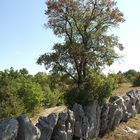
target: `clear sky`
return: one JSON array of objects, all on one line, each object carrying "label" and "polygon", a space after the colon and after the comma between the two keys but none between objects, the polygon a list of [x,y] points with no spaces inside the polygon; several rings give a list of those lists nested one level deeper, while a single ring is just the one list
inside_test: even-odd
[{"label": "clear sky", "polygon": [[[47,18],[44,14],[45,8],[46,10],[45,0],[0,0],[0,70],[8,69],[13,66],[15,69],[26,68],[30,73],[34,74],[40,71],[45,71],[44,67],[36,64],[36,61],[39,56],[40,55],[50,50],[54,43],[60,41],[53,34],[51,30],[46,30],[43,25],[43,24],[47,22]],[[122,53],[124,57],[119,62],[115,62],[114,65],[109,68],[108,71],[125,71],[129,69],[134,69],[140,71],[140,6],[140,0],[117,0],[119,9],[124,13],[126,19],[125,23],[121,24],[120,28],[115,30],[115,34],[118,35],[125,48]]]}]

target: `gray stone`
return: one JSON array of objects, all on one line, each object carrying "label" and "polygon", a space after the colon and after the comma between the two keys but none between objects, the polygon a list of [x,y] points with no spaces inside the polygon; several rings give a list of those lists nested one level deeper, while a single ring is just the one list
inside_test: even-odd
[{"label": "gray stone", "polygon": [[101,121],[100,123],[101,114],[102,106],[100,106],[98,102],[96,100],[94,101],[88,105],[84,108],[86,117],[88,118],[88,124],[89,124],[88,128],[89,126],[88,131],[88,137],[97,137],[99,134],[100,129],[100,125]]},{"label": "gray stone", "polygon": [[35,140],[39,139],[40,135],[40,132],[37,127],[34,126],[29,118],[30,117],[25,116],[27,115],[21,115],[23,116],[19,116],[17,119],[19,123],[19,127],[18,136],[16,140]]},{"label": "gray stone", "polygon": [[49,116],[45,117],[40,117],[37,124],[35,125],[40,129],[41,133],[41,136],[39,140],[50,140],[51,139],[54,128],[56,126],[58,119],[58,115],[54,113],[50,114]]},{"label": "gray stone", "polygon": [[16,139],[18,132],[19,125],[17,120],[13,119],[6,119],[0,122],[0,140],[16,140]]},{"label": "gray stone", "polygon": [[101,116],[100,120],[101,118],[100,123],[100,130],[99,135],[102,136],[108,131],[108,118],[109,108],[108,103],[107,105],[105,105],[102,107]]},{"label": "gray stone", "polygon": [[59,114],[59,117],[57,125],[55,127],[54,131],[52,135],[52,139],[55,140],[60,140],[58,139],[65,140],[72,140],[74,131],[74,127],[75,119],[73,112],[69,110],[68,112],[63,112]]},{"label": "gray stone", "polygon": [[109,130],[115,129],[116,125],[117,127],[118,125],[123,119],[125,110],[126,110],[126,107],[125,107],[123,98],[119,96],[113,96],[115,97],[111,97],[109,105],[108,121],[108,130]]},{"label": "gray stone", "polygon": [[75,103],[72,109],[73,113],[74,111],[75,119],[74,133],[74,137],[80,138],[83,139],[87,139],[88,138],[89,128],[88,118],[85,116],[85,113],[82,106],[76,103]]},{"label": "gray stone", "polygon": [[140,91],[136,90],[132,90],[126,93],[126,94],[130,99],[130,101],[128,105],[128,108],[129,114],[130,112],[133,118],[137,113],[140,113]]}]

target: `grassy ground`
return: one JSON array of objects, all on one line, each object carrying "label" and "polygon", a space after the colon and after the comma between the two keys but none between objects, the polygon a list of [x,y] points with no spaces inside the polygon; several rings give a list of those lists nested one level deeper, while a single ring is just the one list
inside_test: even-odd
[{"label": "grassy ground", "polygon": [[118,88],[115,90],[114,90],[112,95],[120,95],[121,96],[127,94],[125,93],[131,90],[136,89],[140,90],[140,87],[133,87],[131,83],[124,83],[120,85],[119,88]]}]

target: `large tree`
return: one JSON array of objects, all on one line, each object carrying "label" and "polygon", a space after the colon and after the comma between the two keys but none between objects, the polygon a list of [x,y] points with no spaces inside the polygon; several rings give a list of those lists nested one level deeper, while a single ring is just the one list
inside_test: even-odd
[{"label": "large tree", "polygon": [[58,35],[58,37],[62,37],[66,40],[62,44],[58,43],[53,46],[53,51],[49,53],[46,53],[40,56],[37,62],[39,64],[44,64],[46,69],[50,69],[52,72],[56,73],[66,74],[70,76],[78,86],[79,85],[88,80],[89,75],[89,71],[93,69],[99,69],[106,65],[111,65],[115,59],[119,57],[115,50],[115,48],[123,49],[123,45],[118,42],[118,37],[112,34],[111,28],[118,27],[119,23],[124,22],[124,18],[122,12],[118,9],[115,0],[49,0],[46,2],[47,8],[45,13],[48,17],[48,21],[47,26],[53,30],[55,35]]}]

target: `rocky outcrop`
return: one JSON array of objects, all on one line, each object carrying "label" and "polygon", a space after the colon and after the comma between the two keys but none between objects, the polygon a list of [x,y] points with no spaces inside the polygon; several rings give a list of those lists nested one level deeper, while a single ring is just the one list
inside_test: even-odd
[{"label": "rocky outcrop", "polygon": [[96,101],[94,101],[86,106],[78,105],[80,104],[75,103],[72,109],[73,110],[67,110],[60,113],[53,113],[47,116],[39,117],[38,122],[35,127],[28,117],[24,115],[21,116],[16,119],[6,119],[0,122],[0,140],[75,140],[73,139],[82,140],[89,139],[95,137],[102,136],[107,132],[111,130],[113,130],[122,122],[126,122],[131,118],[136,116],[136,114],[140,113],[140,91],[134,90],[133,90],[129,92],[124,96],[112,96],[109,101],[106,105],[101,105]]}]

